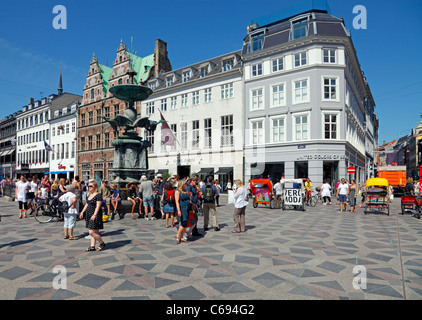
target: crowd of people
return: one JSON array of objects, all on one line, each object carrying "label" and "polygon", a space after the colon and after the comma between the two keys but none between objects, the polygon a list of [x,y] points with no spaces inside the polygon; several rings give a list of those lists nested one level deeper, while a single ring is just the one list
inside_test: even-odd
[{"label": "crowd of people", "polygon": [[[149,180],[146,176],[142,176],[140,183],[131,180],[123,190],[114,182],[110,188],[108,180],[103,180],[100,188],[93,178],[83,182],[77,175],[70,181],[66,179],[52,180],[46,175],[40,181],[35,174],[27,180],[25,176],[21,175],[19,181],[12,181],[15,191],[14,198],[19,204],[19,219],[26,218],[33,213],[35,207],[43,203],[48,203],[56,207],[66,203],[65,209],[59,219],[64,222],[64,239],[74,240],[78,239],[73,232],[77,220],[85,220],[85,227],[89,230],[90,246],[84,251],[101,251],[107,246],[100,235],[100,230],[104,228],[104,221],[114,220],[116,215],[122,220],[127,212],[122,212],[122,199],[130,201],[130,217],[134,219],[143,217],[146,221],[150,220],[165,219],[165,228],[177,227],[176,243],[189,242],[189,237],[199,237],[203,236],[198,230],[198,209],[202,207],[203,217],[203,231],[213,228],[215,232],[220,230],[216,209],[219,205],[219,199],[221,188],[217,180],[208,177],[206,181],[200,180],[196,177],[186,177],[181,179],[178,175],[173,175],[164,181],[162,175],[158,174],[153,180]],[[228,186],[233,190],[235,200],[233,217],[234,225],[233,233],[245,232],[245,210],[248,203],[248,192],[241,180],[237,180]],[[95,248],[98,241],[99,246]]]}]

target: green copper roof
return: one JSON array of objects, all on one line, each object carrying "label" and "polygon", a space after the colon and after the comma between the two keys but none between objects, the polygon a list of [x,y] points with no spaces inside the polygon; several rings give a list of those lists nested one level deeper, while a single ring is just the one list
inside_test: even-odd
[{"label": "green copper roof", "polygon": [[149,70],[154,64],[154,54],[152,54],[143,58],[137,56],[129,52],[126,53],[129,54],[131,63],[132,69],[138,73],[135,76],[134,81],[135,81],[137,85],[146,80],[148,76]]},{"label": "green copper roof", "polygon": [[104,65],[100,64],[99,64],[101,75],[101,76],[103,80],[103,89],[105,93],[107,93],[109,88],[109,79],[112,73],[113,69]]}]

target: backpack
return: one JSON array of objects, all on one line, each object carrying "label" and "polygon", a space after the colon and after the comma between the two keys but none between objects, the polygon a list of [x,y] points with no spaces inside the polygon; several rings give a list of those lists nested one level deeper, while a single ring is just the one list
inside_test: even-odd
[{"label": "backpack", "polygon": [[175,195],[174,193],[175,189],[170,189],[172,190],[165,190],[165,195],[164,199],[166,204],[174,204],[175,202]]},{"label": "backpack", "polygon": [[212,187],[212,185],[207,185],[205,186],[204,195],[204,201],[207,202],[213,202],[214,200],[214,195],[215,195],[214,191]]}]

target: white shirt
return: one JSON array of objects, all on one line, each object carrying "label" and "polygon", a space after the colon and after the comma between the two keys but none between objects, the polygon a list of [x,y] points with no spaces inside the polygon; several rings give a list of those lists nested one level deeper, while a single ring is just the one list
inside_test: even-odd
[{"label": "white shirt", "polygon": [[32,182],[27,182],[30,184],[31,190],[28,192],[32,192],[37,193],[38,187],[37,183],[30,181]]},{"label": "white shirt", "polygon": [[40,198],[42,199],[46,199],[47,197],[47,188],[41,188],[40,191],[41,189],[41,194]]},{"label": "white shirt", "polygon": [[348,185],[347,183],[344,184],[340,183],[338,187],[339,191],[340,189],[339,194],[343,195],[347,195],[347,191],[349,186]]},{"label": "white shirt", "polygon": [[[58,199],[63,202],[65,201],[68,203],[69,207],[68,213],[78,214],[79,204],[78,200],[76,196],[73,192],[66,192]],[[73,209],[69,208],[72,206],[74,197],[76,200],[76,207]]]},{"label": "white shirt", "polygon": [[276,191],[276,195],[282,195],[282,186],[280,182],[277,182],[274,186],[274,190]]},{"label": "white shirt", "polygon": [[25,202],[27,201],[27,199],[26,197],[28,190],[25,190],[30,187],[30,186],[29,182],[22,182],[20,179],[16,184],[17,195],[17,199],[15,200]]},{"label": "white shirt", "polygon": [[324,197],[329,197],[331,196],[330,189],[331,191],[331,186],[327,183],[326,183],[321,186],[321,196]]},{"label": "white shirt", "polygon": [[246,191],[247,190],[243,187],[239,187],[241,188],[237,188],[234,194],[235,203],[234,204],[235,208],[242,208],[247,205],[248,205],[248,201],[246,201],[247,194]]}]

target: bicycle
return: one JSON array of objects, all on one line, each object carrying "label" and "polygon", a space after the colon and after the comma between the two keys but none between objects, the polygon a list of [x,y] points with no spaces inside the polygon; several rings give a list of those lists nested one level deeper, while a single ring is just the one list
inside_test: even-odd
[{"label": "bicycle", "polygon": [[63,213],[68,211],[68,206],[67,202],[59,202],[58,206],[53,203],[51,204],[48,203],[51,198],[44,202],[39,205],[34,209],[34,214],[33,215],[36,220],[40,223],[47,223],[51,221],[55,218],[59,219],[63,218]]},{"label": "bicycle", "polygon": [[307,190],[306,193],[305,200],[304,200],[307,205],[313,207],[315,207],[318,201],[318,199],[316,195],[313,196],[311,191]]}]

